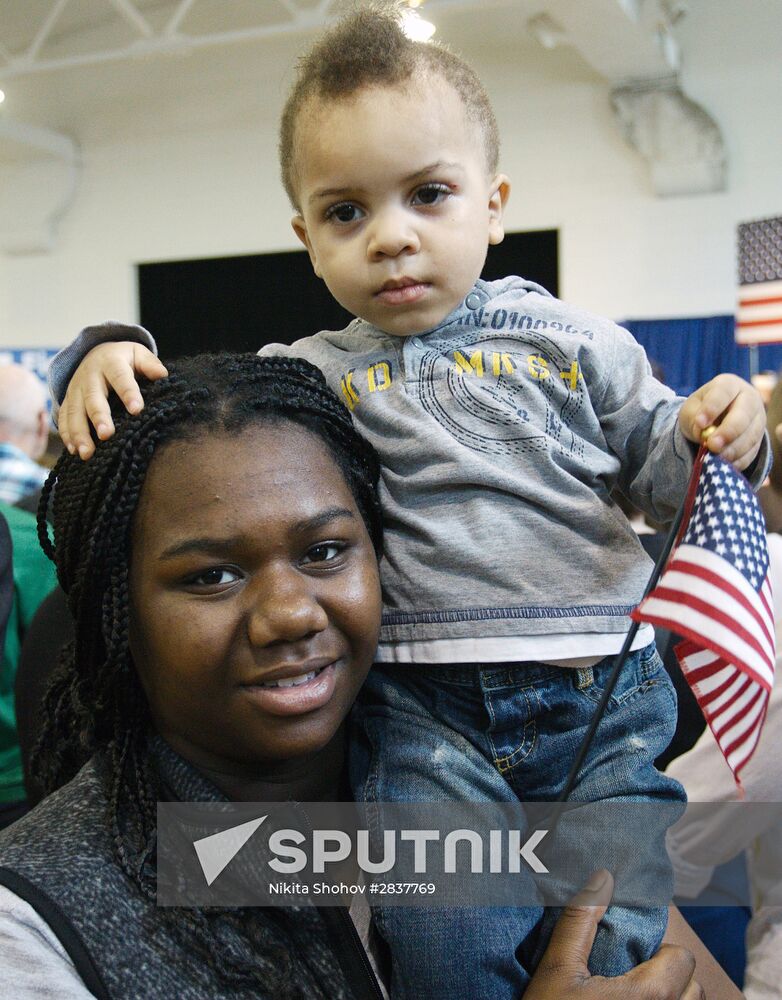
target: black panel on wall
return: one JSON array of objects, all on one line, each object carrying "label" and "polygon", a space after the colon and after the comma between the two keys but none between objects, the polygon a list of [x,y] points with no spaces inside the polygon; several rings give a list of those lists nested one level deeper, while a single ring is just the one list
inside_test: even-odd
[{"label": "black panel on wall", "polygon": [[[322,329],[341,329],[353,318],[334,301],[323,282],[313,274],[306,251],[296,251],[221,258],[138,264],[138,287],[141,324],[154,334],[163,360],[214,350],[255,351],[268,342],[289,343]],[[483,276],[490,279],[515,273],[536,281],[557,295],[558,283],[558,247],[556,230],[507,234],[502,244],[490,248]]]},{"label": "black panel on wall", "polygon": [[558,277],[558,230],[541,230],[528,232],[507,233],[502,243],[490,247],[482,275],[487,281],[515,274],[536,282],[541,285],[554,295],[558,295],[559,282]]}]

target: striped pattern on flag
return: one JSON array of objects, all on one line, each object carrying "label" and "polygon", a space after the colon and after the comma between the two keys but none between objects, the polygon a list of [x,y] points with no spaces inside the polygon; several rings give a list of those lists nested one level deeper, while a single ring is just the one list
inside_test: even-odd
[{"label": "striped pattern on flag", "polygon": [[676,653],[683,671],[704,713],[706,719],[732,771],[737,778],[754,751],[760,736],[769,701],[769,691],[736,670],[734,666],[710,650],[704,649],[686,639],[676,646]]},{"label": "striped pattern on flag", "polygon": [[741,224],[738,228],[738,256],[739,284],[738,305],[736,317],[736,342],[743,344],[782,342],[782,216]]},{"label": "striped pattern on flag", "polygon": [[774,678],[775,634],[764,520],[755,496],[745,479],[728,465],[702,449],[695,464],[678,541],[658,584],[631,615],[635,619],[668,628],[686,639],[675,648],[683,671],[737,781],[741,771],[753,753],[761,731]]}]

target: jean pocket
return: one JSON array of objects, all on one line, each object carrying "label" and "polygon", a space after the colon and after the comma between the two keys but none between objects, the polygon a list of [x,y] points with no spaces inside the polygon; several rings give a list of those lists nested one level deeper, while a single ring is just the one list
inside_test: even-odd
[{"label": "jean pocket", "polygon": [[[672,687],[666,671],[654,644],[645,647],[630,654],[622,668],[608,702],[606,712],[614,711],[660,686]],[[594,703],[600,702],[613,672],[616,662],[616,656],[611,656],[584,670],[578,671],[580,677],[575,683],[576,689]]]}]

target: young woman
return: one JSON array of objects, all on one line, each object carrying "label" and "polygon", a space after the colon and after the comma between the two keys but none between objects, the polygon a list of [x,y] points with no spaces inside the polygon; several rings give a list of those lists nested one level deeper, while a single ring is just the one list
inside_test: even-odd
[{"label": "young woman", "polygon": [[[22,1000],[34,997],[80,998],[314,998],[366,1000],[382,994],[354,925],[361,915],[311,906],[262,909],[171,909],[155,905],[157,801],[334,801],[345,795],[343,723],[372,660],[381,616],[377,564],[381,538],[375,457],[317,371],[305,362],[247,356],[199,357],[173,366],[171,376],[148,386],[144,411],[134,418],[117,412],[117,432],[87,464],[64,453],[45,487],[42,510],[54,489],[54,542],[40,521],[41,542],[54,560],[75,621],[75,637],[50,688],[34,767],[50,794],[34,811],[0,835],[0,994]],[[585,963],[597,918],[572,910],[531,988],[537,998],[627,996],[629,980],[589,981]],[[699,997],[688,958],[674,948],[632,973],[637,997]]]}]

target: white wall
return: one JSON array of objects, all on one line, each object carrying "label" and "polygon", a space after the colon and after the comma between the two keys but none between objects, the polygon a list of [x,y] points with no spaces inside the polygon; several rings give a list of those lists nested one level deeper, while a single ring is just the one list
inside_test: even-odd
[{"label": "white wall", "polygon": [[[735,289],[735,226],[740,221],[782,213],[782,76],[779,70],[782,6],[779,0],[693,0],[680,34],[686,59],[684,89],[719,121],[726,139],[730,158],[729,188],[724,194],[663,200],[653,196],[643,160],[623,143],[608,106],[608,86],[571,51],[543,51],[528,41],[511,8],[502,24],[487,17],[482,39],[477,39],[475,10],[452,13],[441,21],[440,35],[472,60],[492,95],[503,135],[503,167],[514,183],[506,222],[509,230],[559,227],[562,296],[615,319],[732,313]],[[7,82],[5,113],[69,132],[82,145],[83,175],[76,200],[61,224],[55,251],[42,256],[0,257],[0,346],[64,344],[83,324],[109,318],[136,319],[135,263],[259,252],[297,247],[276,165],[276,119],[296,51],[308,40],[301,37],[204,51],[183,62],[105,66]]]}]

